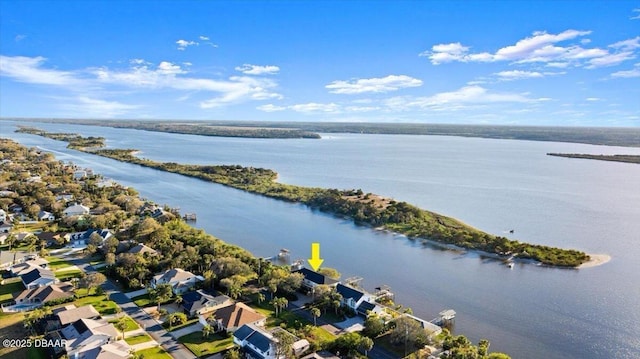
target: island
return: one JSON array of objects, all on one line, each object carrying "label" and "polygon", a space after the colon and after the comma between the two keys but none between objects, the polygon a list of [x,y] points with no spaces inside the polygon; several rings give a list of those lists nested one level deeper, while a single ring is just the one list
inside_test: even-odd
[{"label": "island", "polygon": [[607,155],[583,154],[561,153],[547,153],[547,155],[551,156],[571,158],[586,159],[608,161],[619,162],[640,164],[640,155],[623,155],[619,154],[613,155]]},{"label": "island", "polygon": [[158,162],[135,156],[136,149],[105,149],[104,138],[86,137],[76,134],[52,133],[31,127],[20,127],[17,132],[33,134],[67,142],[69,148],[147,167],[197,178],[272,198],[304,204],[310,208],[342,217],[350,218],[357,224],[388,230],[406,235],[411,240],[419,240],[424,242],[479,251],[504,259],[532,260],[544,265],[574,268],[589,261],[591,257],[582,251],[527,243],[483,232],[456,219],[416,207],[410,204],[356,189],[344,190],[297,186],[277,182],[277,173],[268,169],[250,167],[222,165],[195,165],[170,162]]}]

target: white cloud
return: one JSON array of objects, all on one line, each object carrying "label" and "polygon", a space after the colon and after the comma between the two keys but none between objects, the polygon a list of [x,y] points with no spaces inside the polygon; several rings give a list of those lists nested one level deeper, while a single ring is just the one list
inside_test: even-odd
[{"label": "white cloud", "polygon": [[325,113],[334,113],[339,111],[339,106],[334,103],[321,103],[309,102],[311,103],[299,104],[289,106],[290,109],[297,112],[308,113],[320,112]]},{"label": "white cloud", "polygon": [[589,65],[585,68],[592,69],[602,67],[606,67],[613,66],[617,65],[625,61],[635,58],[634,52],[626,51],[624,52],[616,53],[596,58],[589,60]]},{"label": "white cloud", "polygon": [[586,101],[591,102],[595,102],[600,101],[603,99],[596,97],[589,97],[585,99]]},{"label": "white cloud", "polygon": [[640,63],[635,63],[635,68],[631,70],[619,71],[611,74],[611,77],[616,78],[631,78],[640,77]]},{"label": "white cloud", "polygon": [[197,46],[198,44],[197,42],[180,39],[181,40],[176,41],[176,43],[178,46],[178,50],[184,51],[187,47],[192,46]]},{"label": "white cloud", "polygon": [[25,39],[26,37],[27,39],[27,35],[26,35],[18,34],[20,35],[16,35],[14,39],[15,42],[19,42]]},{"label": "white cloud", "polygon": [[64,99],[61,99],[62,105],[59,106],[72,117],[77,117],[78,115],[96,118],[111,118],[124,115],[140,107],[140,106],[124,104],[116,101],[109,101],[87,97],[88,96],[79,96],[71,99],[72,103],[64,103]]},{"label": "white cloud", "polygon": [[340,94],[357,94],[371,92],[375,92],[373,93],[395,91],[404,88],[417,87],[423,85],[423,81],[406,75],[390,75],[382,78],[356,79],[349,81],[335,81],[325,86],[331,93]]},{"label": "white cloud", "polygon": [[630,16],[630,20],[636,20],[640,19],[640,8],[637,8],[632,10],[633,13],[637,13],[637,15],[633,15],[631,18]]},{"label": "white cloud", "polygon": [[10,77],[17,81],[21,82],[37,84],[65,86],[72,85],[78,85],[81,81],[76,78],[77,75],[72,72],[53,69],[42,68],[47,59],[43,57],[29,57],[17,56],[13,57],[0,55],[0,75]]},{"label": "white cloud", "polygon": [[185,73],[186,71],[182,70],[180,66],[170,63],[171,62],[162,61],[158,66],[157,72],[160,74],[167,75],[172,75]]},{"label": "white cloud", "polygon": [[[529,37],[519,40],[514,44],[499,49],[494,53],[485,52],[477,53],[470,53],[470,47],[458,43],[440,44],[432,46],[431,50],[423,52],[420,56],[425,56],[429,58],[432,64],[437,65],[449,62],[490,62],[507,61],[518,64],[535,63],[545,63],[548,67],[565,68],[571,66],[584,66],[589,69],[617,65],[624,61],[635,58],[633,51],[640,48],[640,37],[625,40],[609,45],[610,50],[599,48],[585,48],[577,44],[559,45],[565,42],[589,35],[591,31],[567,30],[557,34],[551,34],[539,31],[534,33]],[[581,39],[580,44],[585,45],[591,43],[590,39]]]},{"label": "white cloud", "polygon": [[235,68],[236,70],[248,75],[266,75],[277,74],[280,69],[278,66],[270,65],[262,66],[258,65],[244,64]]},{"label": "white cloud", "polygon": [[199,38],[200,40],[205,41],[209,41],[210,39],[209,37],[202,35],[200,35]]},{"label": "white cloud", "polygon": [[615,48],[619,48],[623,50],[633,50],[639,48],[640,48],[640,36],[636,36],[638,37],[617,42],[613,44],[609,45],[609,47]]},{"label": "white cloud", "polygon": [[287,107],[274,105],[272,104],[266,104],[257,107],[258,110],[266,112],[274,112],[283,111],[287,109]]},{"label": "white cloud", "polygon": [[538,78],[544,77],[543,73],[537,72],[517,70],[513,70],[511,71],[502,71],[494,74],[500,78],[504,80],[515,80],[519,79]]}]

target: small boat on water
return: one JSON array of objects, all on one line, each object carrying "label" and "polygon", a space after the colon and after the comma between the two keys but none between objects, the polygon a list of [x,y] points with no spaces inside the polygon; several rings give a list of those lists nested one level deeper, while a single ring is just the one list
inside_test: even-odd
[{"label": "small boat on water", "polygon": [[514,262],[510,262],[512,261],[506,263],[506,264],[511,270],[514,266]]}]

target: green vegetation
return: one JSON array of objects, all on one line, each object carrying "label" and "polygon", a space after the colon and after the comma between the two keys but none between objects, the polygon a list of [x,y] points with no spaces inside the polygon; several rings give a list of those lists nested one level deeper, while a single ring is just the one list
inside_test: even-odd
[{"label": "green vegetation", "polygon": [[138,307],[143,308],[150,307],[156,305],[155,303],[152,303],[148,293],[142,295],[131,298],[131,299]]},{"label": "green vegetation", "polygon": [[88,305],[92,305],[101,315],[105,315],[116,314],[118,308],[116,303],[107,299],[104,295],[94,295],[92,296],[88,296],[77,299],[72,303],[78,307]]},{"label": "green vegetation", "polygon": [[125,341],[130,345],[134,345],[151,341],[152,339],[149,335],[145,334],[140,334],[131,337],[125,338]]},{"label": "green vegetation", "polygon": [[163,348],[159,347],[153,347],[155,348],[150,348],[142,350],[135,352],[135,354],[140,355],[142,358],[147,359],[172,359],[172,358]]},{"label": "green vegetation", "polygon": [[[525,259],[532,259],[547,265],[567,267],[576,267],[590,259],[585,252],[525,243],[486,233],[469,226],[455,219],[415,207],[405,202],[397,202],[371,193],[365,194],[360,190],[345,190],[314,188],[276,183],[277,173],[271,170],[252,167],[189,165],[170,162],[164,163],[136,157],[132,149],[97,149],[77,148],[74,143],[74,148],[121,161],[206,180],[268,197],[305,204],[311,208],[343,217],[351,218],[358,224],[384,228],[413,237],[480,251]],[[67,138],[70,134],[53,134],[33,128],[22,127],[19,131],[57,139],[61,137]],[[80,134],[73,137],[76,144],[82,142]]]},{"label": "green vegetation", "polygon": [[19,277],[14,277],[16,278],[11,278],[5,279],[3,284],[0,287],[0,303],[9,302],[13,300],[12,294],[14,293],[23,291],[25,289],[23,283]]},{"label": "green vegetation", "polygon": [[205,357],[225,350],[233,345],[233,340],[232,336],[223,336],[218,334],[214,334],[205,338],[202,332],[194,332],[179,338],[178,341],[186,346],[192,353],[198,357]]},{"label": "green vegetation", "polygon": [[[126,332],[136,330],[140,328],[136,322],[131,318],[128,316],[124,316],[120,318],[124,318],[123,321],[125,324],[124,331]],[[114,323],[118,322],[119,318],[115,318],[108,321],[110,323]]]},{"label": "green vegetation", "polygon": [[558,153],[547,153],[547,155],[552,156],[571,158],[587,159],[609,161],[620,162],[640,164],[640,155],[604,155],[582,154]]},{"label": "green vegetation", "polygon": [[54,271],[59,269],[69,267],[74,265],[70,262],[66,260],[60,258],[58,257],[50,256],[45,258],[49,263],[48,264],[49,268]]},{"label": "green vegetation", "polygon": [[67,281],[73,278],[79,278],[83,276],[84,274],[85,273],[78,269],[69,269],[71,270],[56,271],[55,273],[55,277],[59,279],[61,281]]}]

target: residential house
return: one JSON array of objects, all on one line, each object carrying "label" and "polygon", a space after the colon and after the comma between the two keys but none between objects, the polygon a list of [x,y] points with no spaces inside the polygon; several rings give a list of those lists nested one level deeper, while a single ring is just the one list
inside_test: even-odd
[{"label": "residential house", "polygon": [[40,211],[38,214],[38,220],[41,221],[48,221],[50,222],[55,221],[55,217],[52,213],[45,211]]},{"label": "residential house", "polygon": [[72,247],[81,247],[87,244],[92,234],[96,233],[101,236],[103,241],[113,236],[113,233],[108,229],[88,229],[87,231],[68,234],[64,238],[69,241]]},{"label": "residential house", "polygon": [[[120,334],[113,325],[102,319],[80,319],[60,330],[61,337],[66,338],[65,349],[68,357],[81,359],[100,358],[128,358],[130,353],[131,347],[123,340],[117,340]],[[108,355],[99,355],[103,353]],[[112,356],[107,354],[115,354]]]},{"label": "residential house", "polygon": [[19,251],[0,251],[0,269],[5,269],[10,267],[16,264],[22,263],[28,260],[37,258],[38,257],[37,253],[33,252]]},{"label": "residential house", "polygon": [[5,209],[0,209],[0,223],[5,223],[3,222],[7,221],[7,215],[6,211],[3,210]]},{"label": "residential house", "polygon": [[73,200],[74,198],[73,194],[63,193],[60,194],[56,196],[56,201],[61,201],[68,202]]},{"label": "residential house", "polygon": [[152,288],[156,288],[157,285],[162,284],[170,284],[172,287],[173,294],[183,294],[200,282],[205,280],[202,276],[198,276],[188,271],[182,269],[176,268],[168,270],[153,277],[151,284]]},{"label": "residential house", "polygon": [[233,303],[232,299],[225,295],[211,295],[201,290],[187,292],[182,295],[182,301],[181,305],[184,311],[190,316],[198,315],[210,312],[222,307],[227,306]]},{"label": "residential house", "polygon": [[266,317],[246,305],[242,303],[237,303],[217,309],[214,313],[206,313],[199,315],[199,322],[204,325],[210,324],[217,331],[224,331],[231,332],[246,324],[252,324],[262,326],[266,321]]},{"label": "residential house", "polygon": [[87,215],[91,212],[90,211],[89,207],[79,204],[73,204],[65,209],[62,214],[66,217],[79,216],[83,215]]},{"label": "residential house", "polygon": [[0,233],[9,233],[13,227],[13,224],[8,221],[5,222],[1,224],[0,225]]},{"label": "residential house", "polygon": [[33,267],[33,269],[25,273],[20,276],[25,287],[25,288],[30,289],[49,285],[58,283],[59,281],[55,276],[54,272],[50,270],[37,267]]},{"label": "residential house", "polygon": [[100,315],[95,308],[91,305],[87,305],[79,307],[75,307],[75,305],[70,305],[70,306],[62,308],[62,310],[54,310],[54,316],[57,321],[60,328],[62,328],[81,319],[99,319]]},{"label": "residential house", "polygon": [[383,307],[379,305],[374,302],[367,301],[363,301],[357,308],[357,313],[365,317],[367,317],[369,313],[380,314],[384,312]]},{"label": "residential house", "polygon": [[327,351],[320,351],[322,352],[318,352],[312,353],[301,358],[302,359],[340,359],[339,357],[332,353]]},{"label": "residential house", "polygon": [[128,250],[127,252],[129,253],[136,254],[140,254],[143,256],[154,256],[158,255],[158,252],[152,248],[149,247],[143,244],[138,244]]},{"label": "residential house", "polygon": [[9,212],[14,213],[19,213],[23,211],[23,207],[21,205],[14,203],[8,206],[8,208]]},{"label": "residential house", "polygon": [[244,350],[246,358],[251,359],[282,359],[286,356],[276,356],[276,351],[277,339],[267,331],[253,324],[245,324],[233,333],[233,342]]},{"label": "residential house", "polygon": [[339,283],[336,287],[337,292],[342,295],[342,305],[346,306],[354,311],[357,311],[358,306],[367,301],[373,301],[370,295],[361,290],[350,287]]},{"label": "residential house", "polygon": [[414,320],[430,335],[436,336],[442,332],[442,328],[439,326],[428,321],[409,314],[405,314],[403,315]]},{"label": "residential house", "polygon": [[292,334],[286,330],[280,327],[276,327],[270,330],[271,335],[275,336],[278,332],[291,337],[292,341],[291,349],[293,350],[295,356],[298,357],[309,349],[310,345],[309,341],[305,339],[301,339]]},{"label": "residential house", "polygon": [[325,285],[334,286],[339,282],[322,274],[312,270],[303,267],[297,270],[294,270],[293,273],[299,273],[303,275],[303,279],[302,286],[308,289],[312,289],[319,285]]},{"label": "residential house", "polygon": [[10,271],[11,275],[15,276],[19,276],[26,273],[30,271],[36,267],[39,267],[44,269],[48,269],[48,261],[43,258],[33,258],[20,263],[16,264],[10,267],[9,271]]},{"label": "residential house", "polygon": [[83,170],[76,170],[75,172],[74,170],[73,176],[74,180],[81,180],[87,177],[87,171]]},{"label": "residential house", "polygon": [[7,307],[3,306],[3,311],[8,312],[14,310],[18,311],[25,310],[30,310],[41,306],[48,302],[62,300],[74,297],[74,287],[69,281],[56,284],[52,284],[45,286],[27,289],[14,296],[14,304]]},{"label": "residential house", "polygon": [[0,197],[3,198],[12,197],[16,197],[16,193],[12,191],[8,190],[3,190],[1,191],[0,192]]},{"label": "residential house", "polygon": [[45,242],[47,247],[52,246],[65,241],[64,236],[62,233],[52,232],[41,232],[36,234],[36,235],[40,241],[44,241]]}]

